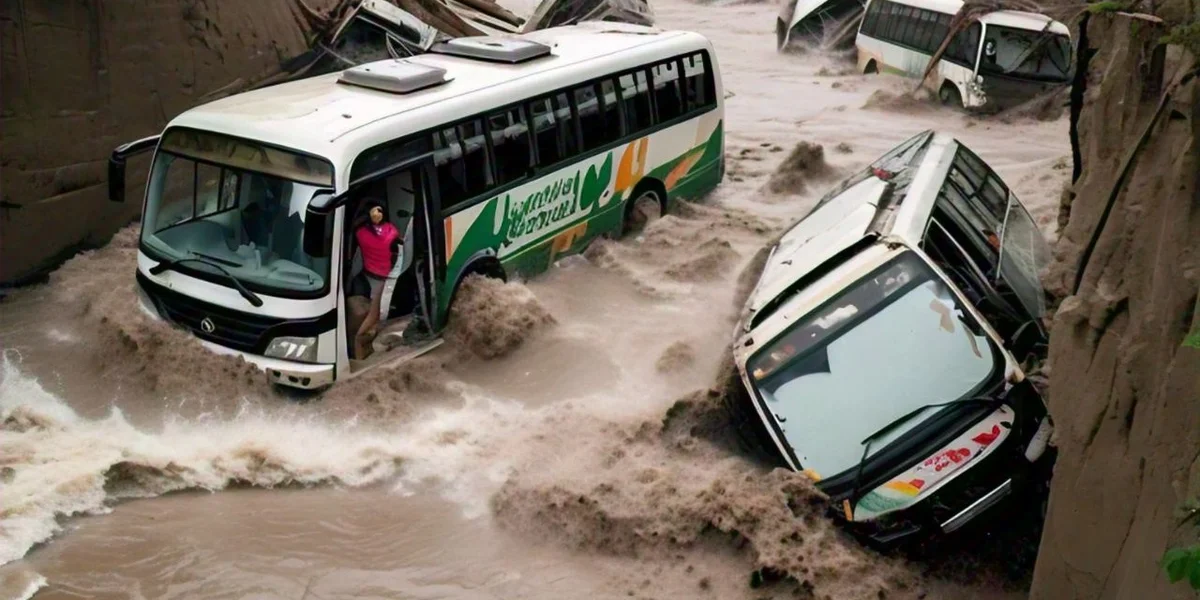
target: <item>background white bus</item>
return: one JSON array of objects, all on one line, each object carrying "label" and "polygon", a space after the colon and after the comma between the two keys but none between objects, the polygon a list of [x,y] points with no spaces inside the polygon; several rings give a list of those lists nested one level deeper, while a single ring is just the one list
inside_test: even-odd
[{"label": "background white bus", "polygon": [[[614,23],[589,23],[508,37],[462,38],[434,45],[428,55],[365,64],[342,72],[266,87],[195,108],[175,117],[162,134],[118,148],[110,161],[110,194],[118,201],[124,197],[124,161],[130,154],[156,148],[144,205],[136,276],[145,310],[188,329],[214,351],[238,354],[264,369],[274,383],[314,389],[381,364],[392,364],[436,347],[460,282],[471,273],[501,278],[537,273],[601,235],[620,235],[640,214],[667,211],[676,197],[698,197],[718,184],[724,173],[722,85],[710,43],[698,34]],[[391,299],[370,356],[352,356],[364,298],[370,294],[352,224],[369,198],[384,202],[386,217],[406,235]]]},{"label": "background white bus", "polygon": [[[1068,27],[1041,14],[1012,11],[998,11],[987,14],[952,39],[946,51],[923,85],[936,94],[943,103],[972,108],[1002,109],[1069,82],[1072,75],[1072,48]],[[919,78],[924,74],[931,58],[947,35],[951,20],[964,4],[959,0],[871,0],[867,6],[856,41],[859,68],[863,73],[888,72]]]}]

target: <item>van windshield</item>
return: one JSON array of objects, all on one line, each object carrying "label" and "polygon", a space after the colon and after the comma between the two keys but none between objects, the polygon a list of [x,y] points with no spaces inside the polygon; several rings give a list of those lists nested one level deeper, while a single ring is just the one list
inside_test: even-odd
[{"label": "van windshield", "polygon": [[988,25],[985,32],[980,62],[980,72],[1051,81],[1068,81],[1071,64],[1071,42],[1067,36],[1045,32],[994,25]]},{"label": "van windshield", "polygon": [[[748,366],[750,378],[767,409],[775,414],[785,438],[803,467],[815,471],[821,478],[830,478],[855,467],[863,456],[863,440],[889,423],[920,406],[970,398],[1002,372],[1002,362],[995,346],[947,287],[915,254],[908,250],[850,286],[823,307],[807,315],[750,359]],[[934,407],[904,423],[871,445],[872,456],[944,408]]]},{"label": "van windshield", "polygon": [[[248,287],[260,292],[289,294],[322,291],[327,285],[330,259],[310,257],[303,249],[305,209],[316,191],[332,187],[332,167],[316,159],[213,134],[173,131],[164,136],[152,168],[141,235],[142,244],[155,260],[187,260],[186,271],[219,274],[216,264]],[[227,285],[220,276],[212,281]]]}]

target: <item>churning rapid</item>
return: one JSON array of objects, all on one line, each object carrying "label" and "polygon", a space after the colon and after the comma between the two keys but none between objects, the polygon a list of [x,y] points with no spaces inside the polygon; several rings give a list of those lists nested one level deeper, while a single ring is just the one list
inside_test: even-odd
[{"label": "churning rapid", "polygon": [[684,203],[633,237],[597,243],[530,282],[476,281],[463,293],[444,347],[410,364],[344,382],[323,395],[283,394],[246,363],[206,352],[191,337],[146,317],[133,300],[136,230],[124,230],[105,248],[73,258],[43,286],[14,293],[0,305],[3,360],[0,378],[0,597],[409,597],[504,598],[649,597],[1007,598],[986,567],[965,574],[879,557],[848,539],[822,516],[822,500],[803,477],[759,467],[730,442],[714,387],[725,361],[741,287],[753,278],[753,257],[818,198],[826,186],[922,129],[941,128],[960,137],[997,169],[1049,232],[1069,163],[1066,120],[1013,114],[982,119],[905,97],[914,83],[889,76],[857,76],[843,58],[774,52],[775,4],[662,1],[655,4],[659,26],[696,30],[713,39],[727,90],[728,171],[725,183],[711,196]]}]

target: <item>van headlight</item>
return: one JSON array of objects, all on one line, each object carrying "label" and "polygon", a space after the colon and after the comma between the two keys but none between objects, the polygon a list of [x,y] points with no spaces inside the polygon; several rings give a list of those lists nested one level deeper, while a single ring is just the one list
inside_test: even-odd
[{"label": "van headlight", "polygon": [[266,350],[265,355],[271,357],[304,362],[317,362],[318,337],[278,337],[271,341]]}]

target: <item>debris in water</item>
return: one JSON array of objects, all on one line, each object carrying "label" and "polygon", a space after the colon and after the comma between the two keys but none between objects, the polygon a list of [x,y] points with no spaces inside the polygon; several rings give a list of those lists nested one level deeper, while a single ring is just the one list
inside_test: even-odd
[{"label": "debris in water", "polygon": [[689,367],[694,364],[696,359],[694,350],[692,346],[686,342],[682,341],[677,341],[666,348],[656,363],[656,368],[659,373],[673,373]]},{"label": "debris in water", "polygon": [[454,301],[445,335],[447,341],[474,356],[485,359],[497,358],[517,349],[528,339],[546,327],[555,324],[556,320],[538,301],[529,289],[520,283],[503,281],[478,275],[470,275],[461,283]]},{"label": "debris in water", "polygon": [[767,189],[771,192],[777,194],[795,194],[804,192],[808,181],[828,178],[833,171],[825,161],[824,156],[824,149],[821,145],[808,142],[800,141],[772,175],[767,184]]},{"label": "debris in water", "polygon": [[714,280],[727,272],[738,255],[729,242],[722,239],[712,238],[701,245],[692,256],[667,268],[663,273],[668,277],[677,281],[693,282]]}]

